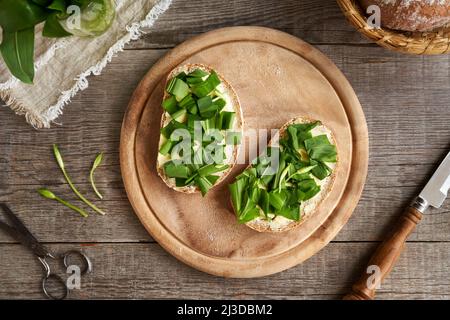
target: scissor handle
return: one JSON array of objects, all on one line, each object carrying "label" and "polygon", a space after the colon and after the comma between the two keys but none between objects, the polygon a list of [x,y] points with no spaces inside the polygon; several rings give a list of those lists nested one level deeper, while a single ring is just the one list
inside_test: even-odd
[{"label": "scissor handle", "polygon": [[[44,276],[42,280],[42,288],[43,292],[47,298],[54,300],[63,300],[67,297],[69,293],[69,289],[67,286],[66,282],[58,275],[51,273],[51,274]],[[59,283],[63,289],[61,295],[55,295],[50,291],[49,291],[47,287],[48,283],[51,280],[55,281]]]},{"label": "scissor handle", "polygon": [[[45,258],[39,258],[38,259],[44,267],[44,271],[45,273],[41,283],[42,290],[45,296],[50,299],[55,300],[62,300],[66,298],[69,292],[66,282],[59,276],[51,272],[50,266],[49,265]],[[63,290],[62,290],[60,295],[53,294],[51,290],[48,290],[47,285],[51,281],[58,283]],[[52,256],[49,256],[49,258],[56,259]]]},{"label": "scissor handle", "polygon": [[76,250],[71,250],[66,252],[61,256],[62,258],[63,263],[66,269],[70,266],[70,262],[69,259],[76,256],[82,259],[82,268],[80,268],[80,272],[82,276],[83,275],[90,273],[92,270],[92,265],[91,261],[88,256],[83,253],[83,252]]},{"label": "scissor handle", "polygon": [[[42,289],[45,296],[50,299],[57,300],[62,300],[66,298],[69,294],[70,290],[66,282],[63,278],[56,274],[52,273],[49,265],[44,258],[38,258],[44,268],[45,273],[42,282]],[[81,258],[82,266],[77,265],[80,267],[80,277],[92,271],[92,264],[88,256],[82,252],[77,250],[70,250],[61,255],[59,255],[57,259],[52,256],[48,256],[48,258],[56,259],[63,262],[64,267],[67,269],[72,265],[74,265],[70,263],[70,258],[75,256]],[[50,281],[59,285],[63,288],[60,295],[55,295],[48,287]]]}]

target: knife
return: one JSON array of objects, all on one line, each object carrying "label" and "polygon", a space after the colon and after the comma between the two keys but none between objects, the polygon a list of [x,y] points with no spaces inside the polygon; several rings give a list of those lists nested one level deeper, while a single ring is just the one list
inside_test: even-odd
[{"label": "knife", "polygon": [[431,207],[438,208],[442,206],[447,196],[450,186],[450,151],[444,160],[440,165],[422,191],[400,218],[396,226],[390,233],[388,237],[382,242],[373,255],[360,279],[353,285],[351,292],[344,297],[344,300],[370,300],[374,298],[376,290],[387,275],[389,274],[401,253],[408,237],[414,230],[425,212]]}]

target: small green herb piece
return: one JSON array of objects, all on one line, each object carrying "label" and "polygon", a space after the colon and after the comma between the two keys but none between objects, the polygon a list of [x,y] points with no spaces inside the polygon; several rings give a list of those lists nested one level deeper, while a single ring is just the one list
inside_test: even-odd
[{"label": "small green herb piece", "polygon": [[171,97],[163,101],[162,106],[166,112],[167,111],[170,115],[171,114],[175,113],[178,109],[177,105],[177,101],[175,97],[173,96],[171,96]]},{"label": "small green herb piece", "polygon": [[170,139],[170,137],[175,130],[178,129],[186,129],[186,125],[179,122],[175,120],[173,120],[167,124],[166,127],[165,127],[161,129],[161,133],[165,138]]},{"label": "small green herb piece", "polygon": [[218,73],[212,72],[206,80],[198,84],[192,86],[191,89],[194,94],[198,97],[200,98],[205,97],[215,90],[215,89],[221,82],[217,74]]},{"label": "small green herb piece", "polygon": [[197,176],[195,179],[196,184],[200,189],[203,197],[204,196],[205,196],[208,191],[213,187],[213,185],[210,180],[205,177],[203,177]]},{"label": "small green herb piece", "polygon": [[268,192],[264,189],[260,189],[260,195],[258,200],[258,204],[261,209],[266,216],[266,218],[268,214],[270,209],[270,197]]},{"label": "small green herb piece", "polygon": [[176,165],[175,163],[171,162],[167,162],[164,166],[164,171],[166,175],[170,178],[182,178],[186,179],[189,178],[191,172],[188,166],[184,165]]},{"label": "small green herb piece", "polygon": [[98,213],[105,216],[105,212],[100,209],[84,197],[73,184],[70,177],[66,171],[63,159],[61,154],[56,144],[53,145],[53,150],[55,158],[65,178],[65,179],[74,193],[78,196],[78,198]]},{"label": "small green herb piece", "polygon": [[172,114],[172,118],[176,121],[180,123],[184,123],[186,121],[187,111],[186,109],[181,109],[176,112]]},{"label": "small green herb piece", "polygon": [[246,223],[255,219],[259,217],[260,215],[260,210],[256,205],[251,199],[247,199],[246,203],[242,211],[239,215],[238,219],[240,224],[241,223]]},{"label": "small green herb piece", "polygon": [[325,135],[321,135],[305,140],[305,146],[311,159],[323,162],[328,162],[332,163],[336,162],[337,158],[336,146],[332,145],[329,141],[328,137]]},{"label": "small green herb piece", "polygon": [[222,111],[222,109],[226,106],[227,102],[223,99],[221,98],[217,98],[213,100],[214,104],[217,106],[218,111]]},{"label": "small green herb piece", "polygon": [[181,100],[179,104],[180,108],[188,109],[189,110],[195,107],[196,107],[196,103],[194,99],[191,94],[189,94],[182,100]]},{"label": "small green herb piece", "polygon": [[42,188],[38,190],[37,190],[40,195],[45,198],[59,202],[65,206],[75,211],[81,215],[83,217],[88,217],[88,215],[85,211],[78,207],[56,196],[54,193],[47,189],[43,188]]},{"label": "small green herb piece", "polygon": [[238,180],[232,184],[229,185],[229,188],[231,195],[233,206],[237,212],[241,212],[242,200],[242,198],[244,194],[244,190],[247,186],[247,180],[243,178]]},{"label": "small green herb piece", "polygon": [[287,193],[285,192],[281,192],[277,190],[276,190],[269,193],[269,202],[275,209],[280,210],[284,207],[287,199]]},{"label": "small green herb piece", "polygon": [[209,131],[216,128],[216,120],[215,118],[211,118],[209,119],[208,119],[201,121],[202,128],[203,128],[205,133],[209,133]]},{"label": "small green herb piece", "polygon": [[197,101],[198,109],[200,113],[201,116],[205,119],[207,119],[213,117],[218,111],[218,107],[215,103],[214,105],[212,98],[210,96],[206,96],[206,97],[201,98]]},{"label": "small green herb piece", "polygon": [[170,140],[166,140],[162,145],[159,151],[159,153],[165,156],[169,154],[172,149],[174,145],[174,143],[169,139]]},{"label": "small green herb piece", "polygon": [[94,178],[94,173],[96,169],[100,166],[103,160],[103,153],[99,153],[96,157],[93,163],[92,167],[90,171],[89,179],[92,187],[97,196],[101,199],[103,199],[103,197],[101,193],[98,190],[95,183]]},{"label": "small green herb piece", "polygon": [[197,69],[193,71],[194,72],[189,73],[188,77],[201,78],[208,76],[208,73],[207,72],[200,69]]},{"label": "small green herb piece", "polygon": [[222,116],[221,127],[219,127],[223,130],[229,130],[233,128],[233,124],[235,120],[236,116],[235,112],[222,112],[221,115]]},{"label": "small green herb piece", "polygon": [[282,216],[283,216],[288,219],[296,221],[299,221],[300,219],[300,208],[298,204],[290,207],[284,207],[277,213]]},{"label": "small green herb piece", "polygon": [[229,165],[219,165],[209,164],[211,165],[207,165],[201,168],[197,171],[199,176],[203,177],[213,175],[213,174],[221,172],[229,168]]},{"label": "small green herb piece", "polygon": [[210,175],[205,178],[213,185],[216,184],[216,183],[219,179],[221,177],[213,175]]},{"label": "small green herb piece", "polygon": [[167,87],[166,91],[177,98],[175,99],[179,102],[183,100],[189,93],[189,87],[185,82],[178,78],[173,78],[169,83]]}]

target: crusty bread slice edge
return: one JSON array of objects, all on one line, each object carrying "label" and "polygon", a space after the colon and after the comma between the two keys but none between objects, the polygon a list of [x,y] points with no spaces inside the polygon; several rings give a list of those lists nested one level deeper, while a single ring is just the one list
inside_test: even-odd
[{"label": "crusty bread slice edge", "polygon": [[[239,131],[243,137],[243,129],[244,123],[242,110],[240,102],[235,90],[229,82],[215,69],[209,66],[201,64],[186,64],[176,68],[170,72],[166,80],[165,89],[169,81],[174,77],[184,71],[184,72],[189,73],[197,69],[200,69],[209,73],[210,73],[214,70],[217,74],[223,85],[232,103],[234,111],[236,112],[236,118],[235,125],[233,128],[234,131]],[[202,192],[197,186],[177,187],[172,180],[165,175],[164,171],[160,165],[157,158],[156,167],[158,174],[168,187],[178,192],[190,194]],[[232,170],[236,163],[241,144],[237,144],[233,149],[232,158],[229,164],[230,167],[226,170],[220,173],[220,177],[213,187],[213,188],[220,184],[229,174]],[[163,127],[167,120],[167,113],[164,111],[161,120],[160,128]],[[169,97],[168,93],[164,91],[163,101]],[[161,138],[158,147],[158,152],[161,145]]]}]

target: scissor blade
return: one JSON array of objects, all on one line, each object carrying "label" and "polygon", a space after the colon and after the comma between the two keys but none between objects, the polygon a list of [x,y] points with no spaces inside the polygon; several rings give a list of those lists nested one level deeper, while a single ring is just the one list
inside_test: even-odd
[{"label": "scissor blade", "polygon": [[431,178],[425,187],[422,191],[419,196],[428,202],[428,204],[436,208],[440,208],[447,197],[450,186],[450,151],[444,160],[440,165]]},{"label": "scissor blade", "polygon": [[13,225],[9,225],[4,222],[0,221],[0,228],[7,232],[18,241],[28,248],[33,251],[33,253],[39,257],[44,258],[51,255],[38,241],[25,226],[21,220],[16,216],[6,204],[0,203],[0,207],[1,207],[10,221]]}]

